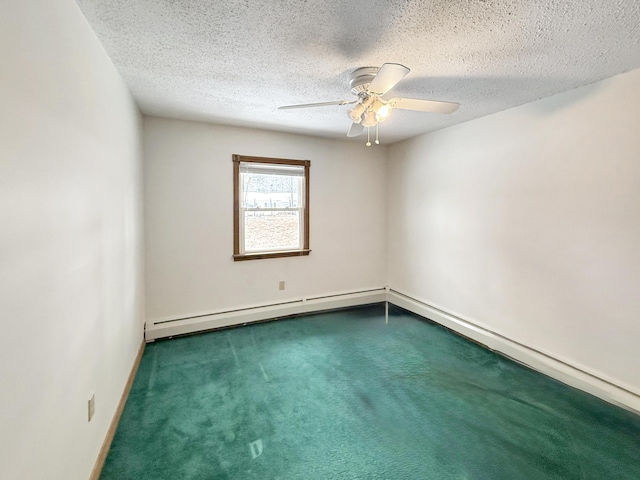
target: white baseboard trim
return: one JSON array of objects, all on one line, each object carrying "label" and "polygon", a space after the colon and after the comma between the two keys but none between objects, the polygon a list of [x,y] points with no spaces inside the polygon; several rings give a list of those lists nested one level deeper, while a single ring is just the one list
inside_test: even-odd
[{"label": "white baseboard trim", "polygon": [[477,325],[443,310],[398,291],[391,289],[386,301],[446,327],[485,346],[552,378],[598,397],[610,403],[640,414],[640,398],[638,394],[560,360]]},{"label": "white baseboard trim", "polygon": [[385,302],[387,297],[385,287],[361,291],[329,294],[290,300],[281,303],[217,312],[190,317],[152,322],[146,322],[145,337],[147,343],[158,339],[233,326],[243,325],[249,323],[307,313]]}]

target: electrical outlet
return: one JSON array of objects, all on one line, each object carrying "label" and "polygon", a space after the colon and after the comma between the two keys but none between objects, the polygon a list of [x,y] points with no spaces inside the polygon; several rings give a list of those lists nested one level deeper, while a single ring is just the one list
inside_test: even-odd
[{"label": "electrical outlet", "polygon": [[285,290],[285,281],[280,281],[279,284],[279,290]]},{"label": "electrical outlet", "polygon": [[90,422],[94,415],[95,411],[95,394],[92,394],[88,401],[88,421]]}]

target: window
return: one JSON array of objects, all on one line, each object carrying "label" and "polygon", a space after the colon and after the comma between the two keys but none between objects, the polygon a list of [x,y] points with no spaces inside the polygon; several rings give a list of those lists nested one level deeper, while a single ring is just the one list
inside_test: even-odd
[{"label": "window", "polygon": [[244,260],[309,255],[309,173],[310,161],[266,158],[233,155],[234,173],[234,261]]}]

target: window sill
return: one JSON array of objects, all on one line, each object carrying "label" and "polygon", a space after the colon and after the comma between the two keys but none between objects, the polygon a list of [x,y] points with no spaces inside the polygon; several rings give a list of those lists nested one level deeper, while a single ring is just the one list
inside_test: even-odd
[{"label": "window sill", "polygon": [[307,256],[312,251],[309,249],[304,249],[300,250],[281,251],[273,252],[250,253],[244,254],[233,254],[233,261],[240,261],[261,259],[274,258],[286,257],[299,256]]}]

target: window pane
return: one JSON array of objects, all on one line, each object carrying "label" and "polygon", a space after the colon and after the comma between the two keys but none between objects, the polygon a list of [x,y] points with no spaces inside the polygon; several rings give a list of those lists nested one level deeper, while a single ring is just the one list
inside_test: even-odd
[{"label": "window pane", "polygon": [[234,261],[282,257],[295,255],[306,256],[310,252],[308,234],[309,211],[307,206],[309,182],[309,161],[268,158],[233,155],[234,169],[234,213]]},{"label": "window pane", "polygon": [[241,177],[243,198],[241,200],[243,208],[298,208],[300,205],[300,187],[301,177],[297,176],[279,175],[270,175],[242,172]]},{"label": "window pane", "polygon": [[246,211],[244,218],[245,251],[280,250],[296,249],[301,248],[300,241],[300,212],[298,210],[289,212],[272,212]]}]

